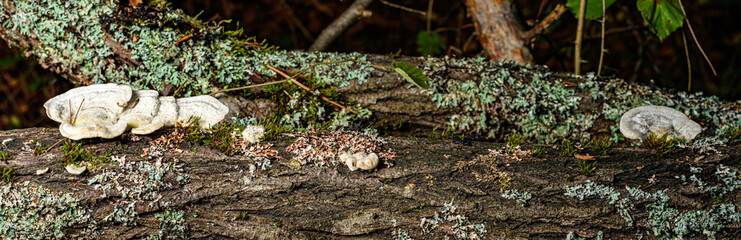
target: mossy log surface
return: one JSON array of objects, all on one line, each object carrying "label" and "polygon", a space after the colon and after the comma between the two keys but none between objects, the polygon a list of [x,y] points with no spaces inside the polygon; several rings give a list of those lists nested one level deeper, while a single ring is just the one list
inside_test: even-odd
[{"label": "mossy log surface", "polygon": [[[704,239],[703,230],[708,230],[721,240],[741,236],[741,228],[735,215],[717,210],[722,203],[735,203],[741,200],[739,191],[729,191],[718,198],[700,188],[725,187],[717,172],[723,169],[738,172],[741,149],[739,142],[707,152],[689,148],[673,150],[663,157],[657,157],[652,150],[632,148],[614,148],[609,156],[598,156],[594,176],[587,177],[579,174],[578,158],[560,157],[557,149],[545,146],[545,153],[538,157],[526,156],[521,160],[493,156],[488,151],[504,148],[502,143],[474,142],[469,146],[443,140],[391,137],[386,140],[397,156],[373,171],[351,172],[342,164],[321,167],[291,164],[292,155],[284,149],[293,139],[287,138],[272,143],[279,156],[267,169],[254,168],[255,160],[244,156],[227,156],[198,142],[185,142],[160,156],[160,166],[142,150],[150,147],[150,141],[172,130],[162,130],[138,139],[130,135],[108,140],[84,140],[83,148],[99,154],[111,150],[110,155],[140,169],[125,169],[114,163],[99,166],[78,176],[65,172],[61,147],[56,147],[35,157],[32,146],[49,146],[62,139],[57,129],[36,128],[0,132],[2,150],[14,154],[13,158],[0,164],[15,169],[13,184],[1,183],[5,213],[0,215],[5,224],[13,225],[43,215],[55,216],[73,208],[79,210],[76,214],[89,216],[72,224],[61,223],[61,232],[68,237],[93,236],[106,239],[138,239],[152,236],[203,239],[385,239],[409,237],[416,239],[510,239],[564,239],[571,231],[577,236],[593,238],[599,234],[610,239],[632,239],[639,235],[654,239],[653,231],[670,236],[676,236],[674,225],[681,219],[711,222],[683,233],[685,239]],[[634,224],[629,226],[616,205],[609,203],[607,196],[586,196],[583,201],[565,194],[565,187],[588,184],[589,181],[613,188],[620,198],[630,198],[625,187],[638,188],[650,194],[665,191],[664,213],[672,218],[657,222],[659,210],[652,210],[656,200],[633,200],[628,211]],[[53,202],[62,212],[45,212],[38,201],[70,193],[73,200],[64,204]],[[33,185],[51,192],[39,199],[24,195]],[[502,196],[513,191],[531,194],[531,199],[521,202]],[[25,208],[24,219],[9,220],[10,212]],[[39,205],[18,207],[10,204],[24,198]],[[687,179],[681,180],[681,175],[696,177],[707,184],[703,187]],[[709,212],[706,218],[691,218],[690,213]],[[107,171],[108,179],[92,179]],[[101,184],[116,182],[112,188],[106,190]],[[49,168],[48,172],[37,175],[37,170]],[[246,213],[244,218],[235,219],[239,213]],[[539,146],[524,145],[523,150]],[[661,228],[662,224],[670,224],[671,228]],[[159,171],[159,178],[152,175]]]}]

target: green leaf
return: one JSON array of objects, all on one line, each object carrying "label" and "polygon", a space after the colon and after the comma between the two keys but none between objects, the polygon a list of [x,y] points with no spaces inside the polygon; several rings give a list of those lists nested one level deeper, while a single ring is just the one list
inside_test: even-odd
[{"label": "green leaf", "polygon": [[442,38],[438,33],[434,33],[428,34],[425,30],[418,33],[416,42],[417,46],[417,50],[424,56],[435,55],[440,55],[445,48],[446,44]]},{"label": "green leaf", "polygon": [[[602,4],[602,0],[587,0],[586,4],[585,13],[585,19],[589,19],[591,20],[601,18],[603,13]],[[579,9],[581,0],[568,0],[566,4],[568,8],[577,19],[579,15]],[[609,8],[616,0],[605,0],[605,5],[606,5],[605,9]]]},{"label": "green leaf", "polygon": [[683,25],[684,17],[680,7],[676,1],[672,0],[637,0],[637,8],[641,13],[645,21],[647,21],[652,32],[654,32],[659,39],[662,40],[671,34],[675,30]]},{"label": "green leaf", "polygon": [[404,62],[393,62],[394,70],[397,72],[410,82],[423,89],[427,90],[430,86],[426,83],[431,80],[425,76],[418,68],[414,66],[410,66]]}]

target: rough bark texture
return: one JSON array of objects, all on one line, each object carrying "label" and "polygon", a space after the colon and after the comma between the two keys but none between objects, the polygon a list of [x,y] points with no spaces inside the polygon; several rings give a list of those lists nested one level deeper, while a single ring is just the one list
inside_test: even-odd
[{"label": "rough bark texture", "polygon": [[525,35],[525,31],[517,15],[515,7],[516,2],[509,0],[467,0],[468,11],[472,18],[476,27],[480,41],[492,60],[507,60],[516,61],[522,64],[533,64],[533,58],[529,50],[525,44],[528,39],[522,39]]},{"label": "rough bark texture", "polygon": [[[671,208],[688,215],[693,210],[717,209],[719,201],[738,202],[741,198],[738,191],[728,192],[719,200],[688,179],[680,180],[680,176],[695,176],[709,186],[724,187],[716,172],[722,166],[729,166],[731,172],[736,172],[741,156],[739,145],[717,148],[717,152],[703,153],[697,149],[674,150],[660,158],[652,150],[616,148],[607,156],[598,156],[594,176],[581,176],[577,157],[559,157],[559,151],[546,146],[544,155],[524,157],[520,160],[490,154],[489,149],[498,150],[504,148],[502,144],[474,142],[469,146],[442,140],[407,138],[388,138],[388,145],[398,155],[372,172],[351,172],[342,164],[321,167],[295,164],[291,159],[296,156],[284,149],[293,139],[289,138],[273,143],[280,156],[266,169],[255,168],[257,159],[240,155],[227,156],[198,142],[184,142],[163,153],[160,167],[143,149],[150,148],[150,141],[173,130],[165,130],[137,139],[130,135],[116,139],[83,141],[83,148],[101,154],[109,149],[116,158],[124,157],[129,164],[150,164],[161,170],[162,186],[153,190],[156,197],[152,201],[142,197],[134,203],[132,218],[128,225],[105,218],[137,197],[122,196],[122,192],[155,183],[152,169],[143,172],[121,166],[113,162],[78,176],[66,172],[61,161],[65,152],[59,146],[37,156],[32,153],[34,146],[48,146],[62,139],[57,130],[39,128],[0,132],[3,150],[15,155],[1,165],[16,169],[14,182],[3,194],[3,209],[11,209],[8,204],[27,195],[8,195],[37,184],[57,194],[71,193],[76,203],[95,220],[97,238],[130,239],[151,236],[204,238],[266,239],[399,239],[406,234],[415,239],[536,239],[563,239],[571,231],[582,237],[595,237],[601,231],[605,238],[626,239],[642,234],[650,239],[658,238],[647,232],[669,223],[669,231],[678,229],[675,221],[694,218],[677,215],[658,223],[649,221],[662,218],[648,214],[671,214]],[[590,181],[612,187],[623,198],[630,198],[625,187],[640,188],[650,194],[664,189],[668,199],[662,212],[651,207],[656,201],[638,200],[629,212],[635,224],[630,228],[616,206],[597,196],[586,197],[583,201],[565,194],[564,187],[582,185]],[[737,238],[741,232],[738,221],[715,211],[708,215],[718,217],[715,227],[690,227],[684,238],[704,238],[702,230],[710,230],[720,239]],[[103,190],[100,185],[114,180],[90,180],[105,172],[121,175],[112,189]],[[61,228],[68,237],[87,231],[90,221]],[[502,196],[514,190],[531,194],[531,199],[521,202]],[[177,221],[162,217],[167,212],[183,213]],[[137,173],[150,177],[144,182],[135,183]],[[5,224],[19,224],[0,215]],[[47,173],[36,175],[36,170],[50,168]],[[245,212],[246,218],[234,219],[238,214]],[[430,222],[437,214],[439,223]],[[486,232],[474,230],[477,224]],[[1,183],[0,187],[9,187],[8,183]],[[27,215],[40,214],[30,210]],[[526,149],[540,146],[522,146]],[[711,221],[701,218],[694,221]]]}]

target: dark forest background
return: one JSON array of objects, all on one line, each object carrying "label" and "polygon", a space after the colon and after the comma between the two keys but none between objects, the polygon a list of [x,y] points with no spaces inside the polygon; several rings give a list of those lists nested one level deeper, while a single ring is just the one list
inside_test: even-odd
[{"label": "dark forest background", "polygon": [[[719,74],[714,75],[690,36],[686,25],[662,41],[655,37],[644,23],[633,1],[616,1],[607,11],[605,47],[609,51],[605,56],[602,76],[623,78],[630,81],[687,91],[689,78],[687,62],[681,30],[687,34],[692,72],[691,92],[703,92],[707,95],[716,95],[723,99],[735,101],[741,99],[741,25],[738,11],[741,7],[741,1],[727,0],[702,0],[698,1],[682,1],[698,40]],[[182,9],[187,13],[209,21],[234,20],[226,26],[244,28],[245,36],[255,36],[283,49],[307,49],[320,32],[344,11],[353,1],[347,0],[255,0],[246,1],[226,0],[203,1],[186,0],[173,2],[172,7]],[[68,81],[44,69],[33,61],[25,58],[19,49],[9,49],[6,42],[1,42],[0,50],[0,130],[42,126],[57,126],[46,115],[42,105],[49,98],[73,87]],[[375,2],[368,8],[372,14],[356,23],[330,45],[327,51],[385,54],[420,55],[417,34],[427,29],[427,18],[420,14],[390,6],[394,4],[422,11],[427,11],[429,0],[389,0]],[[433,3],[433,16],[430,23],[431,30],[442,37],[441,52],[433,56],[468,57],[482,56],[483,51],[477,40],[473,24],[466,12],[464,1],[438,0]],[[530,44],[536,63],[546,65],[554,71],[573,72],[574,44],[577,19],[568,11],[546,31]],[[582,56],[587,62],[582,65],[582,72],[596,72],[600,49],[600,22],[586,21]],[[532,0],[518,0],[517,4],[521,19],[525,24],[542,19],[555,5],[566,1]]]}]

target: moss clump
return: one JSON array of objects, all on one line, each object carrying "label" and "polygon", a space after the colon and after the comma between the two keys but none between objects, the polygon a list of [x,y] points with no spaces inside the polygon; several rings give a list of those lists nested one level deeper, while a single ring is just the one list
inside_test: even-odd
[{"label": "moss clump", "polygon": [[592,149],[596,152],[604,156],[609,155],[612,147],[613,142],[611,141],[609,137],[604,137],[602,139],[592,143]]},{"label": "moss clump", "polygon": [[559,156],[574,156],[574,153],[578,153],[580,150],[576,145],[574,142],[572,142],[570,138],[566,138],[568,139],[563,139],[559,145],[558,144],[558,148],[560,151]]},{"label": "moss clump", "polygon": [[1,167],[0,172],[1,172],[0,177],[5,183],[9,183],[13,181],[15,177],[15,172],[13,168],[5,166],[7,167]]},{"label": "moss clump", "polygon": [[3,151],[0,151],[0,161],[2,161],[7,164],[7,161],[11,159],[12,159],[13,155],[12,153]]},{"label": "moss clump", "polygon": [[64,155],[61,161],[66,165],[72,164],[78,166],[84,163],[89,163],[88,169],[95,170],[100,168],[105,165],[109,164],[111,160],[112,150],[107,150],[102,156],[98,155],[92,150],[85,150],[83,147],[81,142],[76,143],[71,141],[65,141],[65,142],[62,148]]},{"label": "moss clump", "polygon": [[243,212],[239,212],[233,219],[233,221],[236,220],[247,220],[249,219],[249,215],[248,211],[241,211]]},{"label": "moss clump", "polygon": [[212,147],[227,155],[232,155],[235,149],[234,144],[235,146],[236,141],[235,140],[238,136],[239,130],[233,123],[229,122],[223,122],[216,125],[211,128],[211,132],[205,135],[203,142],[207,145]]},{"label": "moss clump", "polygon": [[677,144],[682,141],[674,138],[668,138],[668,134],[664,134],[660,137],[653,133],[649,133],[649,134],[644,142],[642,142],[642,146],[648,149],[652,149],[659,157],[663,156],[672,150],[676,148]]},{"label": "moss clump", "polygon": [[44,153],[49,148],[46,146],[39,146],[34,148],[34,152],[33,154],[34,156],[38,156]]}]

